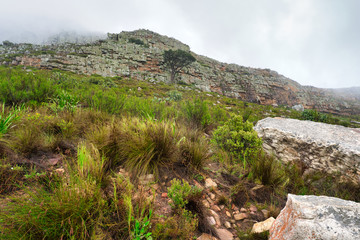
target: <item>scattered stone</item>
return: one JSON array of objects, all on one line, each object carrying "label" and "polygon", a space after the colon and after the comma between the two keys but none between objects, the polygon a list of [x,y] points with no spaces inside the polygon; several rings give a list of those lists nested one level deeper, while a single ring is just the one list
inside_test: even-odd
[{"label": "scattered stone", "polygon": [[231,216],[230,212],[228,211],[225,212],[226,215],[228,215],[226,216],[230,218]]},{"label": "scattered stone", "polygon": [[220,240],[233,240],[233,234],[229,231],[226,229],[216,229],[216,232]]},{"label": "scattered stone", "polygon": [[208,201],[207,200],[203,200],[202,202],[204,206],[204,207],[209,208],[210,208],[210,205]]},{"label": "scattered stone", "polygon": [[254,233],[261,233],[269,230],[275,220],[273,217],[268,218],[267,220],[260,222],[254,224],[252,229],[251,232]]},{"label": "scattered stone", "polygon": [[139,177],[140,183],[140,184],[144,185],[148,184],[152,182],[154,182],[155,179],[153,174],[147,174],[149,175],[144,175]]},{"label": "scattered stone", "polygon": [[343,200],[338,198],[322,196],[300,196],[288,194],[288,199],[285,207],[270,228],[270,240],[276,240],[285,239],[289,240],[314,239],[336,239],[349,240],[360,239],[360,203]]},{"label": "scattered stone", "polygon": [[251,212],[256,212],[257,210],[256,206],[252,205],[251,205],[249,209]]},{"label": "scattered stone", "polygon": [[169,195],[165,192],[161,194],[161,198],[167,198],[168,196]]},{"label": "scattered stone", "polygon": [[237,222],[233,219],[231,219],[230,222],[234,224]]},{"label": "scattered stone", "polygon": [[221,210],[217,205],[213,205],[212,207],[212,211],[213,210],[217,212],[220,212]]},{"label": "scattered stone", "polygon": [[217,186],[217,185],[211,178],[207,178],[206,180],[205,178],[205,188],[216,188]]},{"label": "scattered stone", "polygon": [[221,205],[219,206],[222,211],[225,207],[225,205]]},{"label": "scattered stone", "polygon": [[271,212],[265,209],[264,209],[262,210],[261,211],[266,219],[269,218],[270,213]]},{"label": "scattered stone", "polygon": [[215,219],[217,225],[220,226],[221,226],[221,221],[219,215],[214,211],[210,209],[211,210],[209,210],[211,214]]},{"label": "scattered stone", "polygon": [[240,212],[247,212],[247,209],[243,208],[242,209],[241,207]]},{"label": "scattered stone", "polygon": [[210,216],[206,218],[210,226],[211,225],[212,226],[216,224],[215,218],[212,216]]},{"label": "scattered stone", "polygon": [[54,171],[59,175],[63,175],[65,171],[63,168],[59,168]]},{"label": "scattered stone", "polygon": [[198,238],[196,239],[198,240],[217,240],[217,238],[205,233],[204,233]]},{"label": "scattered stone", "polygon": [[215,194],[211,193],[210,194],[210,198],[211,200],[215,200],[216,196]]},{"label": "scattered stone", "polygon": [[303,112],[304,110],[304,106],[301,104],[296,105],[292,106],[292,110],[293,109],[297,111]]},{"label": "scattered stone", "polygon": [[231,223],[227,221],[224,223],[224,226],[228,229],[232,228],[231,227]]},{"label": "scattered stone", "polygon": [[248,217],[248,214],[244,213],[238,213],[240,214],[236,214],[235,213],[234,218],[236,221],[242,220]]},{"label": "scattered stone", "polygon": [[140,91],[143,89],[140,87],[138,87],[137,90]]}]

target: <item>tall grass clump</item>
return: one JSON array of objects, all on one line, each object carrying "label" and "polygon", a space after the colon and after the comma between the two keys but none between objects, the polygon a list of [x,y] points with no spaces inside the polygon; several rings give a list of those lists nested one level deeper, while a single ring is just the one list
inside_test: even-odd
[{"label": "tall grass clump", "polygon": [[193,102],[187,101],[183,107],[183,110],[185,114],[185,118],[186,118],[190,126],[195,127],[200,129],[204,129],[208,126],[209,126],[211,120],[211,116],[206,102],[199,98],[197,98],[192,101]]},{"label": "tall grass clump", "polygon": [[[164,121],[160,122],[149,119],[143,120],[136,118],[124,118],[119,122],[112,125],[109,130],[108,136],[105,135],[106,140],[101,147],[101,141],[97,142],[100,144],[100,148],[105,154],[109,160],[108,165],[111,168],[117,165],[122,165],[130,171],[138,175],[149,173],[157,173],[158,168],[161,166],[167,166],[175,160],[175,156],[177,149],[177,145],[178,134],[176,130],[176,124]],[[101,139],[106,133],[106,129],[102,128],[103,133],[98,135],[97,139]]]},{"label": "tall grass clump", "polygon": [[2,110],[0,113],[0,138],[5,134],[7,133],[9,129],[13,126],[14,122],[20,117],[18,113],[23,109],[23,107],[13,108],[10,112],[6,113],[5,110],[5,103],[3,103],[2,106]]},{"label": "tall grass clump", "polygon": [[81,146],[78,158],[79,162],[72,167],[68,167],[69,177],[63,179],[60,184],[49,191],[42,189],[26,190],[26,196],[14,198],[5,208],[0,214],[0,218],[1,224],[6,226],[1,230],[4,235],[10,239],[95,239],[101,222],[103,218],[103,213],[106,208],[106,202],[103,198],[100,183],[102,161],[96,158],[89,156],[87,150]]},{"label": "tall grass clump", "polygon": [[263,152],[260,152],[257,157],[253,162],[251,166],[251,171],[253,179],[258,179],[263,185],[267,185],[276,188],[281,188],[281,189],[287,185],[289,181],[289,179],[287,176],[286,168],[272,155],[268,155]]}]

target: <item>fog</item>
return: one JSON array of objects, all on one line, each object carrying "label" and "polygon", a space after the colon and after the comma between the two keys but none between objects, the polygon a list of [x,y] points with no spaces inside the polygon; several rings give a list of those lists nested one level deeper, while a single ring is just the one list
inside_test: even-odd
[{"label": "fog", "polygon": [[360,22],[360,0],[244,0],[240,1],[230,0],[217,1],[213,0],[155,0],[151,1],[141,0],[126,1],[112,0],[64,0],[60,1],[42,0],[27,1],[23,0],[15,0],[1,3],[0,16],[0,41],[7,40],[18,42],[42,43],[50,36],[64,31],[87,35],[102,35],[109,32],[129,31],[144,28],[175,38],[189,45],[192,51],[224,62],[259,68],[270,68],[304,85],[328,88],[360,86],[360,32],[357,27]]}]

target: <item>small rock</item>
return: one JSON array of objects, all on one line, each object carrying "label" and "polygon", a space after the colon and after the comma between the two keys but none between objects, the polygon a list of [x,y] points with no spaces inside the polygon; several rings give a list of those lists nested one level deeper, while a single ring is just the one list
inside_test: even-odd
[{"label": "small rock", "polygon": [[231,223],[227,221],[224,223],[224,226],[229,229],[230,227],[231,229]]},{"label": "small rock", "polygon": [[217,185],[211,178],[207,178],[206,180],[205,178],[205,188],[213,188],[211,187],[216,188],[217,186]]},{"label": "small rock", "polygon": [[222,210],[216,205],[213,205],[212,208],[214,211],[219,212]]},{"label": "small rock", "polygon": [[54,171],[59,175],[63,175],[65,171],[63,168],[59,168]]},{"label": "small rock", "polygon": [[140,91],[143,89],[140,87],[138,87],[137,90]]},{"label": "small rock", "polygon": [[254,224],[252,229],[251,232],[254,233],[261,233],[267,231],[271,228],[272,225],[275,220],[273,217],[271,217],[266,220],[262,222],[259,222]]},{"label": "small rock", "polygon": [[168,196],[169,195],[165,192],[161,194],[161,198],[167,198]]},{"label": "small rock", "polygon": [[209,210],[211,214],[215,219],[217,225],[220,226],[221,226],[221,221],[219,215],[214,211],[210,209],[211,210]]},{"label": "small rock", "polygon": [[202,202],[204,206],[204,207],[209,208],[210,208],[210,205],[208,201],[207,200],[203,200]]},{"label": "small rock", "polygon": [[247,209],[243,208],[242,209],[241,207],[240,212],[247,212]]},{"label": "small rock", "polygon": [[212,226],[216,224],[215,218],[212,216],[206,218],[210,226],[211,225]]},{"label": "small rock", "polygon": [[216,229],[216,232],[220,240],[233,240],[233,234],[229,231],[226,229]]},{"label": "small rock", "polygon": [[256,212],[257,210],[256,206],[252,205],[251,205],[249,209],[251,212]]},{"label": "small rock", "polygon": [[261,211],[266,219],[269,218],[270,213],[271,212],[265,209],[264,209],[262,210]]},{"label": "small rock", "polygon": [[144,185],[148,184],[149,183],[154,182],[155,179],[153,174],[150,174],[142,176],[139,178],[141,184]]},{"label": "small rock", "polygon": [[215,200],[216,196],[215,194],[211,193],[210,194],[210,198],[211,200]]},{"label": "small rock", "polygon": [[230,219],[231,215],[230,212],[226,211],[225,214],[226,212],[227,217],[229,217]]},{"label": "small rock", "polygon": [[224,205],[223,205],[221,205],[219,206],[222,211],[225,207]]},{"label": "small rock", "polygon": [[198,238],[196,239],[199,240],[216,240],[218,239],[208,234],[204,233]]},{"label": "small rock", "polygon": [[229,221],[233,224],[237,223],[236,222],[234,219],[232,219]]},{"label": "small rock", "polygon": [[245,213],[238,213],[240,214],[236,214],[235,213],[234,218],[236,221],[242,220],[248,217],[249,216]]}]

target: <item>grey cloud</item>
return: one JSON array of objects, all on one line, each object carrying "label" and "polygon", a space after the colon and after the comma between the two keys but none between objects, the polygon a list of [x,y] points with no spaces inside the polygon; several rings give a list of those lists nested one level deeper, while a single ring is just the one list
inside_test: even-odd
[{"label": "grey cloud", "polygon": [[59,1],[39,0],[31,1],[19,0],[3,3],[0,12],[0,41],[7,39],[38,39],[62,31],[95,32],[116,32],[146,28],[176,38],[189,45],[194,52],[214,58],[218,60],[248,66],[263,68],[270,68],[302,84],[320,87],[347,87],[360,85],[360,31],[358,31],[360,1],[354,0],[298,0],[244,0],[240,1],[230,0],[155,0],[151,1],[141,0],[126,1],[110,0],[97,1],[93,0],[82,1],[68,0]]}]

